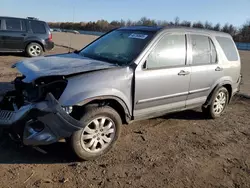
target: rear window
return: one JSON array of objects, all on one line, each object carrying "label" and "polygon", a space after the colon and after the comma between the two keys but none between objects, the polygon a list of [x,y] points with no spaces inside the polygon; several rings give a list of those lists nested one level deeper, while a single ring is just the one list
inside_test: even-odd
[{"label": "rear window", "polygon": [[233,41],[229,38],[223,37],[219,37],[220,36],[216,37],[216,38],[225,54],[229,62],[230,61],[237,61],[238,59],[238,55],[235,47]]},{"label": "rear window", "polygon": [[6,30],[13,31],[25,31],[25,29],[24,25],[23,20],[17,19],[5,19],[6,25]]},{"label": "rear window", "polygon": [[30,23],[31,28],[33,32],[34,33],[41,34],[45,34],[46,33],[46,29],[44,23],[43,22],[35,21],[29,21]]}]

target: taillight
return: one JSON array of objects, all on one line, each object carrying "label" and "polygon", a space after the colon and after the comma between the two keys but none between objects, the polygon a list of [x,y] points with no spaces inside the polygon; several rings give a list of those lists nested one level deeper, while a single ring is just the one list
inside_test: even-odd
[{"label": "taillight", "polygon": [[49,36],[49,40],[52,41],[52,33],[50,33]]}]

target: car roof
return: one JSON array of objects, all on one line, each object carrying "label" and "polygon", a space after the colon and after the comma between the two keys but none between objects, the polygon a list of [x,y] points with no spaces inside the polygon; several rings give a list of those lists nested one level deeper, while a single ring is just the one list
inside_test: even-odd
[{"label": "car roof", "polygon": [[156,32],[162,29],[164,27],[160,26],[129,26],[127,27],[122,27],[118,29],[121,30],[131,30],[146,31],[154,31]]},{"label": "car roof", "polygon": [[200,28],[194,28],[179,26],[129,26],[127,27],[122,27],[118,29],[121,30],[131,30],[146,31],[157,32],[164,31],[179,32],[183,32],[198,33],[196,34],[200,33],[210,35],[220,36],[231,37],[231,35],[230,34],[218,31],[211,30]]},{"label": "car roof", "polygon": [[44,21],[36,19],[31,19],[32,17],[23,18],[19,17],[3,16],[0,16],[0,19],[10,18],[15,19],[30,20],[35,21],[45,22]]}]

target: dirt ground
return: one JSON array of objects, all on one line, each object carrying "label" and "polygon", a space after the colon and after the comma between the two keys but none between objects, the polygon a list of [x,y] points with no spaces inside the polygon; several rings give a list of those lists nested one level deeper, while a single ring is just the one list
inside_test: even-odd
[{"label": "dirt ground", "polygon": [[[123,127],[121,136],[115,148],[109,153],[103,157],[95,161],[83,162],[78,162],[72,155],[66,143],[59,143],[44,147],[48,154],[43,154],[31,148],[21,146],[15,143],[11,142],[9,138],[4,138],[0,140],[0,187],[11,187],[15,188],[24,187],[77,187],[81,188],[94,187],[140,187],[144,188],[171,187],[233,187],[237,188],[242,187],[250,187],[250,120],[249,116],[250,108],[250,100],[239,97],[235,97],[233,101],[229,106],[225,115],[219,119],[213,120],[209,120],[205,119],[200,110],[187,111],[153,119],[135,122],[129,125]],[[0,54],[0,93],[11,87],[9,83],[16,75],[16,72],[10,68],[13,63],[24,58],[19,54]],[[243,67],[244,84],[241,90],[249,94],[250,74],[250,52],[241,51],[241,55]],[[68,50],[57,47],[51,53],[62,53]]]}]

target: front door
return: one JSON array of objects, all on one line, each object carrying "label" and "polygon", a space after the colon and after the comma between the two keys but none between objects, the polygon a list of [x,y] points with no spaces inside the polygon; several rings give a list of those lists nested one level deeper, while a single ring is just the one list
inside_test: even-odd
[{"label": "front door", "polygon": [[185,103],[188,95],[188,91],[190,79],[190,75],[191,71],[190,67],[186,66],[187,62],[186,42],[186,38],[185,34],[166,34],[158,41],[156,45],[149,53],[145,62],[141,65],[139,64],[135,72],[135,92],[134,111],[134,115],[135,119],[140,119],[146,117],[154,117],[163,114],[167,112],[185,108]]},{"label": "front door", "polygon": [[3,49],[10,50],[10,51],[15,50],[23,50],[24,48],[24,40],[26,36],[26,27],[24,21],[20,19],[8,18],[7,18],[3,20],[4,22],[3,31],[2,29],[1,33],[3,40]]},{"label": "front door", "polygon": [[187,101],[187,106],[195,106],[204,104],[210,92],[221,77],[223,77],[223,67],[220,61],[217,56],[217,52],[213,40],[209,36],[197,34],[189,34],[188,37],[190,44],[192,60],[190,65],[192,74],[191,75],[189,93]]}]

